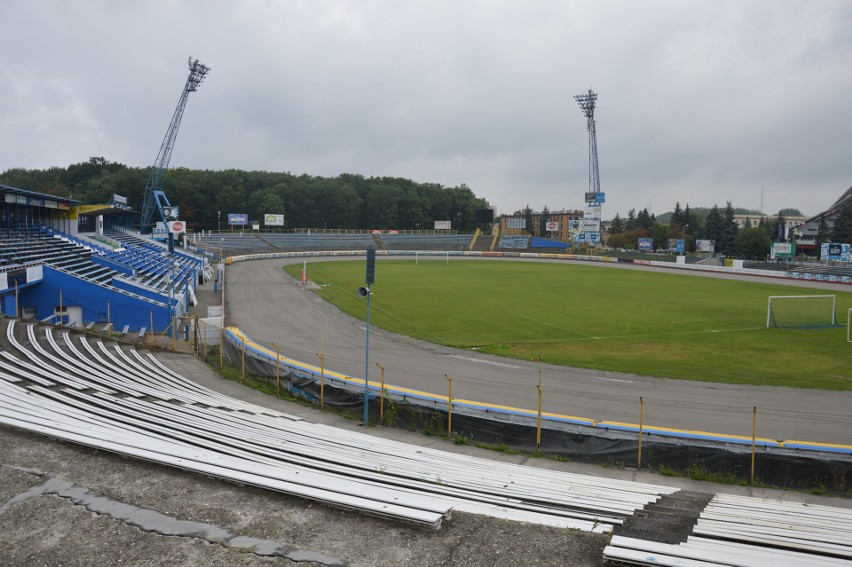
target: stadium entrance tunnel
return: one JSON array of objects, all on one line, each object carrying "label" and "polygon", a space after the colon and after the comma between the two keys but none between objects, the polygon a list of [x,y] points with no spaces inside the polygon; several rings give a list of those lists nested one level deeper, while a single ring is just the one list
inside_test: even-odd
[{"label": "stadium entrance tunnel", "polygon": [[[642,429],[641,463],[643,469],[701,480],[745,484],[750,481],[752,466],[752,439],[702,432],[646,427]],[[276,362],[276,353],[255,342],[236,328],[227,328],[225,334],[224,355],[231,364],[239,368],[244,364],[248,375],[274,386],[279,375],[281,387],[318,405],[322,394],[323,403],[339,410],[360,410],[363,406],[364,380],[283,357]],[[768,485],[804,489],[824,489],[843,492],[849,490],[849,475],[852,468],[852,447],[774,441],[758,438],[754,445],[755,481]],[[625,468],[635,468],[639,463],[639,426],[548,414],[542,416],[540,451],[541,455]],[[513,451],[536,455],[537,413],[522,409],[454,401],[452,407],[452,439],[458,444],[470,444],[502,451]],[[380,399],[382,392],[374,381],[368,385],[370,423],[419,431],[429,435],[446,436],[450,413],[446,396],[389,385],[385,386],[383,408]]]}]

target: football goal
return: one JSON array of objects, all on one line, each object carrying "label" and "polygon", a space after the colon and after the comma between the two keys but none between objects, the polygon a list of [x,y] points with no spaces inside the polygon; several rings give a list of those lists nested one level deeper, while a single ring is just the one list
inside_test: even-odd
[{"label": "football goal", "polygon": [[836,295],[796,295],[794,296],[772,296],[768,297],[767,319],[766,326],[781,328],[814,328],[838,326],[836,310]]},{"label": "football goal", "polygon": [[847,315],[847,342],[848,342],[852,343],[852,309],[849,309]]},{"label": "football goal", "polygon": [[427,261],[432,262],[438,261],[437,262],[449,264],[449,260],[450,256],[449,252],[415,252],[415,263],[419,264]]}]

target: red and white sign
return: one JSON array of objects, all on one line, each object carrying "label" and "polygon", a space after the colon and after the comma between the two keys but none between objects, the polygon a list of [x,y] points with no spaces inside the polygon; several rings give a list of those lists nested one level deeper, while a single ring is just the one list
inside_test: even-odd
[{"label": "red and white sign", "polygon": [[175,234],[180,234],[186,232],[185,222],[177,220],[179,221],[171,221],[167,224],[169,224],[169,231]]},{"label": "red and white sign", "polygon": [[559,230],[559,222],[550,221],[546,223],[546,231],[549,232],[558,232]]}]

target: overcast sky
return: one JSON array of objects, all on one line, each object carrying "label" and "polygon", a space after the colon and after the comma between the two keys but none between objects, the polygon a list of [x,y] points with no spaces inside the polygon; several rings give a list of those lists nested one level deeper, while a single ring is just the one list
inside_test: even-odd
[{"label": "overcast sky", "polygon": [[285,171],[330,177],[343,173],[402,177],[454,186],[464,183],[504,214],[522,208],[581,209],[588,184],[588,138],[586,120],[573,97],[592,88],[598,93],[596,117],[601,189],[607,194],[603,218],[646,207],[657,215],[672,209],[675,201],[695,207],[726,204],[755,209],[771,213],[790,206],[812,215],[830,206],[852,182],[852,2],[844,0],[500,1],[429,0],[276,1],[98,1],[5,0],[1,1],[0,169],[62,167],[97,156],[138,168],[153,164],[187,77],[189,55],[213,68],[197,92],[190,95],[171,161],[172,167]]}]

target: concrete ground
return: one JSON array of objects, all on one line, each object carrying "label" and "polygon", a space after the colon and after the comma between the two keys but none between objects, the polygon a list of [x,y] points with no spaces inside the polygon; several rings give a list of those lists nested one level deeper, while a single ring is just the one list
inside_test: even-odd
[{"label": "concrete ground", "polygon": [[[526,565],[603,566],[602,552],[610,537],[456,513],[435,531],[387,521],[303,500],[61,442],[0,426],[0,566],[176,565],[229,565],[504,566]],[[203,385],[226,394],[317,422],[424,446],[537,467],[674,486],[698,496],[720,492],[852,508],[851,499],[698,482],[637,471],[503,454],[402,430],[379,427],[363,428],[356,422],[300,404],[282,401],[224,379],[193,355],[162,352],[160,358],[171,368]],[[653,531],[671,528],[647,522],[640,513],[627,532],[653,538]],[[206,305],[217,302],[208,283],[202,289],[199,315],[206,315]],[[685,511],[681,525],[689,521],[691,512]]]}]

